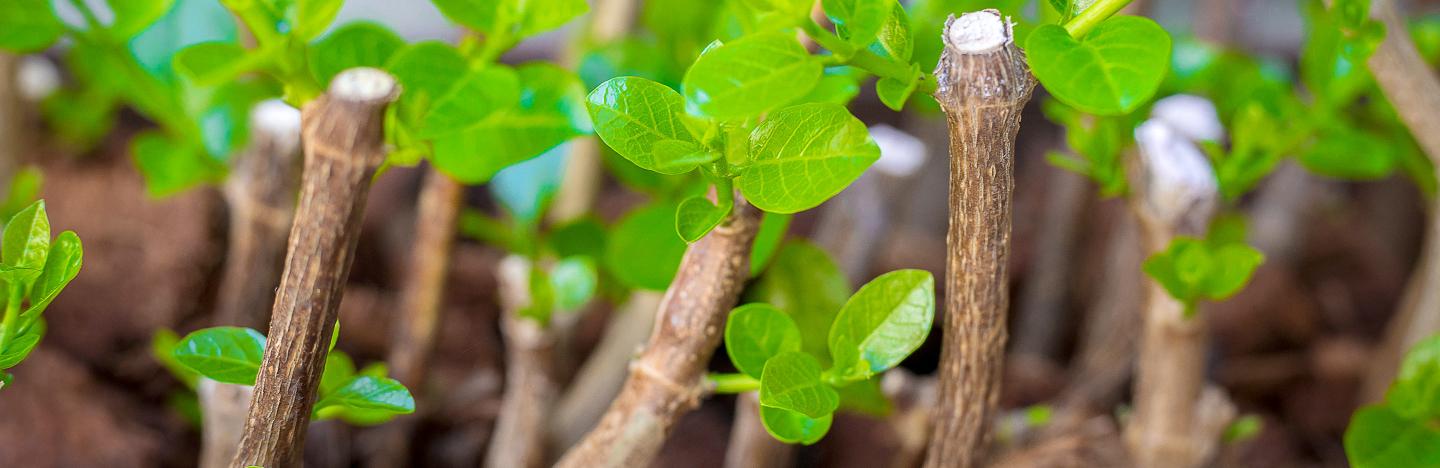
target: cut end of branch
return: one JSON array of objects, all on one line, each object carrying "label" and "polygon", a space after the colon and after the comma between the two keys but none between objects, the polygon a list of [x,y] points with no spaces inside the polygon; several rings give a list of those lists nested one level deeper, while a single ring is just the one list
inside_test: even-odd
[{"label": "cut end of branch", "polygon": [[281,153],[288,154],[298,150],[301,130],[301,112],[278,98],[261,102],[253,108],[250,118],[252,129],[257,132],[265,134],[270,140],[274,142]]},{"label": "cut end of branch", "polygon": [[1139,149],[1139,173],[1141,179],[1137,185],[1148,215],[1184,234],[1202,234],[1214,210],[1218,196],[1218,185],[1216,177],[1205,156],[1196,145],[1167,123],[1158,119],[1151,119],[1140,125],[1134,132]]},{"label": "cut end of branch", "polygon": [[1164,122],[1185,137],[1193,141],[1219,141],[1225,137],[1225,130],[1219,119],[1215,105],[1209,100],[1200,96],[1185,94],[1176,94],[1156,101],[1150,114],[1153,118]]},{"label": "cut end of branch", "polygon": [[996,9],[987,9],[982,11],[966,13],[957,18],[952,16],[946,20],[943,38],[946,45],[959,53],[969,54],[990,52],[1013,41],[1013,26]]},{"label": "cut end of branch", "polygon": [[398,96],[400,90],[397,81],[389,74],[379,69],[367,67],[359,67],[346,70],[335,76],[331,82],[328,93],[334,98],[348,101],[365,102],[389,102]]},{"label": "cut end of branch", "polygon": [[869,128],[870,134],[880,148],[881,156],[872,167],[884,174],[895,177],[907,177],[917,172],[923,166],[927,156],[925,144],[918,138],[910,134],[885,124],[878,124]]}]

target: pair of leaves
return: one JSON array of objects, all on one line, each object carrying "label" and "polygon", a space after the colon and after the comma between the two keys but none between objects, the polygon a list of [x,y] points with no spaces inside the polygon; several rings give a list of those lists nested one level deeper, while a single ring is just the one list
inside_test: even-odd
[{"label": "pair of leaves", "polygon": [[36,347],[46,331],[46,324],[40,315],[78,273],[81,267],[83,250],[79,237],[72,231],[63,232],[53,240],[44,201],[40,200],[33,203],[10,218],[0,240],[0,278],[6,286],[7,307],[16,307],[16,313],[0,325],[0,333],[8,333],[0,338],[0,370],[14,367]]},{"label": "pair of leaves", "polygon": [[433,4],[448,18],[473,30],[490,35],[510,35],[515,39],[520,39],[554,29],[587,12],[589,7],[584,0],[434,0]]},{"label": "pair of leaves", "polygon": [[1383,403],[1367,406],[1354,415],[1344,435],[1344,446],[1349,463],[1358,468],[1374,468],[1398,466],[1440,466],[1440,430],[1434,423],[1440,416],[1440,405],[1434,397],[1440,390],[1440,337],[1432,337],[1416,345],[1407,355]]},{"label": "pair of leaves", "polygon": [[1150,100],[1158,89],[1169,66],[1171,47],[1170,36],[1155,22],[1146,18],[1130,16],[1116,16],[1103,21],[1082,38],[1074,38],[1063,26],[1052,24],[1038,27],[1026,40],[1026,56],[1032,72],[1051,94],[1061,101],[1085,112],[1098,115],[1120,115],[1129,113]]},{"label": "pair of leaves", "polygon": [[1255,249],[1236,240],[1202,240],[1183,236],[1175,238],[1165,251],[1153,255],[1144,262],[1143,269],[1150,277],[1162,285],[1170,295],[1186,304],[1186,316],[1193,313],[1195,304],[1201,299],[1222,300],[1236,293],[1246,284],[1256,268],[1263,262],[1263,255]]},{"label": "pair of leaves", "polygon": [[[356,374],[351,360],[342,353],[332,350],[327,358],[316,402],[312,411],[320,418],[345,417],[351,412],[370,417],[410,413],[414,411],[414,400],[408,390],[397,381],[384,377],[383,366]],[[196,331],[179,340],[171,352],[178,363],[207,378],[222,383],[241,385],[254,385],[265,351],[266,337],[253,329],[237,327],[215,327]]]},{"label": "pair of leaves", "polygon": [[933,279],[927,271],[901,270],[882,275],[864,286],[842,306],[833,323],[822,324],[829,330],[828,344],[833,366],[827,371],[816,356],[804,350],[802,330],[790,316],[769,304],[754,303],[735,308],[727,322],[725,333],[726,350],[738,370],[760,381],[759,394],[763,423],[778,440],[810,444],[823,436],[833,414],[842,404],[842,392],[864,404],[878,399],[882,408],[886,405],[873,387],[872,376],[896,365],[922,344],[933,322],[934,306]]}]

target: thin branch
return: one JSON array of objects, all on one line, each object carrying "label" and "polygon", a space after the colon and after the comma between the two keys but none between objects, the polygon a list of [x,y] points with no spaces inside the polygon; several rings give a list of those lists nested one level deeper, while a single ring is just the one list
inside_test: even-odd
[{"label": "thin branch", "polygon": [[500,263],[497,276],[502,308],[502,321],[507,355],[505,387],[503,401],[487,454],[485,466],[496,468],[536,468],[546,464],[546,428],[558,389],[554,376],[555,337],[549,329],[531,318],[521,316],[521,311],[530,305],[529,282],[531,265],[524,258],[511,255]]},{"label": "thin branch", "polygon": [[982,463],[990,438],[989,427],[998,401],[1006,335],[1006,312],[1008,308],[1007,260],[1009,255],[1013,182],[1014,146],[1022,111],[1035,84],[1022,53],[1014,45],[1010,24],[995,10],[986,10],[948,19],[943,37],[946,45],[935,73],[939,87],[936,97],[947,117],[950,139],[950,206],[942,356],[939,364],[940,394],[935,426],[925,467],[968,467]]},{"label": "thin branch", "polygon": [[385,157],[383,145],[384,111],[400,92],[394,78],[375,68],[350,69],[335,77],[328,92],[305,106],[302,117],[305,169],[283,276],[273,309],[270,333],[238,453],[231,467],[240,468],[255,465],[273,468],[296,467],[300,462],[305,435],[344,285],[352,264],[363,211],[373,174]]},{"label": "thin branch", "polygon": [[626,366],[636,356],[652,330],[656,312],[662,300],[660,292],[638,291],[633,293],[628,301],[613,313],[601,339],[579,370],[556,406],[550,429],[550,443],[552,447],[569,447],[579,442],[600,419],[625,382]]}]

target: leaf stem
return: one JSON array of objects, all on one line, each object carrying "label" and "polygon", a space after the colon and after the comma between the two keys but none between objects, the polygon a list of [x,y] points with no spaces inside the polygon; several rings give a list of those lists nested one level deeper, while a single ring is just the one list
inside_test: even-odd
[{"label": "leaf stem", "polygon": [[910,63],[880,56],[867,48],[853,46],[826,30],[813,20],[808,20],[802,24],[803,31],[815,42],[831,52],[842,64],[858,67],[876,75],[904,81],[919,79],[916,91],[926,94],[933,94],[937,88],[935,80],[928,74],[916,74]]},{"label": "leaf stem", "polygon": [[707,375],[707,379],[713,387],[714,393],[721,394],[734,394],[759,390],[760,386],[760,381],[748,375],[739,373],[727,373],[725,374],[715,373]]},{"label": "leaf stem", "polygon": [[15,334],[19,321],[19,311],[23,294],[19,284],[11,283],[7,289],[8,296],[4,313],[3,321],[0,321],[0,354],[3,354],[10,339]]},{"label": "leaf stem", "polygon": [[1099,0],[1080,12],[1063,26],[1071,36],[1078,40],[1086,35],[1096,26],[1113,15],[1132,1],[1130,0]]}]

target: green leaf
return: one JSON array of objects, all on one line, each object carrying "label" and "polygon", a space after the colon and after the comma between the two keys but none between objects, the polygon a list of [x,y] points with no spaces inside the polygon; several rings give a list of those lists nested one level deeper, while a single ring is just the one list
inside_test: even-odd
[{"label": "green leaf", "polygon": [[[172,63],[174,55],[188,46],[209,41],[237,41],[237,23],[232,13],[218,2],[210,1],[177,1],[164,15],[129,41],[127,45],[137,62],[147,71],[162,83],[172,84],[175,77]],[[144,105],[137,104],[145,113],[175,112],[179,109],[155,108],[159,106],[171,105],[166,100],[145,94],[153,87],[128,86],[120,90],[136,100],[149,102]],[[101,79],[119,84],[130,83],[131,80],[117,80],[104,75]],[[110,71],[124,73],[123,65],[117,63]],[[179,92],[165,87],[156,87],[160,92]],[[111,52],[102,52],[112,60],[117,60]]]},{"label": "green leaf", "polygon": [[28,164],[15,172],[8,183],[8,191],[5,195],[3,202],[0,202],[0,219],[8,220],[30,204],[37,200],[44,180],[43,174],[39,168]]},{"label": "green leaf", "polygon": [[39,320],[29,327],[21,330],[6,343],[5,349],[0,350],[0,370],[11,368],[18,364],[26,358],[30,352],[34,350],[47,330],[45,321]]},{"label": "green leaf", "polygon": [[1308,170],[1317,174],[1335,178],[1355,180],[1372,180],[1384,178],[1394,171],[1397,162],[1393,156],[1396,152],[1387,140],[1357,129],[1341,126],[1337,126],[1320,131],[1317,135],[1317,139],[1298,155],[1298,161]]},{"label": "green leaf", "polygon": [[42,271],[33,284],[28,295],[30,303],[22,315],[27,322],[39,316],[69,283],[77,276],[82,265],[83,250],[80,238],[72,231],[64,231],[52,242]]},{"label": "green leaf", "polygon": [[0,246],[0,267],[3,267],[3,277],[10,282],[19,281],[25,289],[43,273],[51,246],[51,230],[43,199],[33,203],[10,219],[5,225],[3,235],[3,246]]},{"label": "green leaf", "polygon": [[1260,434],[1264,428],[1264,420],[1260,416],[1253,414],[1247,414],[1235,420],[1228,425],[1222,435],[1222,440],[1228,444],[1252,440]]},{"label": "green leaf", "polygon": [[383,68],[393,54],[405,45],[405,41],[389,29],[378,23],[362,21],[349,23],[329,33],[312,45],[309,49],[309,62],[311,70],[320,83],[329,83],[330,79],[344,70],[357,67]]},{"label": "green leaf", "polygon": [[801,351],[801,336],[800,331],[790,317],[772,306],[761,303],[751,303],[733,309],[726,322],[724,334],[725,347],[731,361],[738,370],[760,380],[767,361],[784,352]]},{"label": "green leaf", "polygon": [[1239,291],[1263,260],[1263,255],[1253,248],[1239,242],[1213,243],[1183,236],[1175,238],[1165,251],[1153,255],[1142,264],[1145,273],[1163,286],[1170,295],[1190,306],[1200,299],[1222,300]]},{"label": "green leaf", "polygon": [[644,40],[634,37],[625,37],[598,45],[588,50],[580,60],[576,71],[586,86],[592,89],[614,77],[639,77],[673,85],[679,82],[680,71],[669,54],[673,51],[652,40]]},{"label": "green leaf", "polygon": [[175,356],[175,350],[180,338],[175,332],[167,328],[160,328],[152,337],[150,350],[153,358],[169,371],[175,377],[193,391],[196,387],[199,374],[179,362]]},{"label": "green leaf", "polygon": [[686,73],[682,85],[688,109],[696,113],[724,120],[749,118],[778,108],[807,95],[820,79],[822,70],[820,62],[809,54],[792,33],[771,32],[751,35],[719,46],[698,58]]},{"label": "green leaf", "polygon": [[1026,40],[1026,52],[1032,72],[1051,94],[1061,101],[1088,113],[1103,115],[1117,115],[1129,113],[1146,102],[1155,94],[1168,68],[1171,45],[1170,36],[1152,20],[1131,16],[1115,16],[1099,24],[1082,40],[1078,41],[1059,25],[1041,25]]},{"label": "green leaf", "polygon": [[162,197],[174,194],[204,183],[218,180],[222,177],[224,169],[218,162],[205,155],[202,149],[169,139],[162,133],[155,131],[147,131],[135,137],[131,144],[131,150],[136,163],[145,179],[148,194],[153,197]]},{"label": "green leaf", "polygon": [[1406,419],[1385,405],[1372,405],[1361,409],[1354,415],[1344,435],[1344,446],[1346,455],[1351,465],[1356,468],[1429,467],[1440,466],[1440,429],[1429,422]]},{"label": "green leaf", "polygon": [[860,288],[841,309],[830,331],[828,343],[834,364],[832,371],[839,377],[850,380],[864,379],[895,366],[922,344],[929,333],[934,319],[934,280],[930,273],[922,270],[897,270],[880,276]]},{"label": "green leaf", "polygon": [[1242,243],[1232,243],[1212,248],[1211,255],[1212,259],[1211,268],[1206,277],[1203,288],[1205,296],[1212,300],[1222,300],[1235,294],[1247,283],[1257,267],[1263,262],[1264,256],[1257,250]]},{"label": "green leaf", "polygon": [[34,52],[47,48],[59,38],[64,31],[64,25],[55,14],[50,0],[7,0],[0,3],[0,47],[18,53]]},{"label": "green leaf", "polygon": [[555,308],[564,311],[574,311],[584,306],[594,295],[597,289],[598,281],[598,275],[594,261],[587,256],[563,258],[553,266],[548,277],[555,297]]},{"label": "green leaf", "polygon": [[1425,340],[1414,346],[1406,355],[1395,381],[1386,395],[1386,401],[1392,411],[1401,416],[1410,419],[1428,421],[1440,418],[1440,399],[1436,399],[1440,392],[1440,335]]},{"label": "green leaf", "polygon": [[618,77],[604,82],[588,95],[587,99],[589,114],[594,123],[595,131],[606,144],[626,159],[647,170],[670,174],[681,174],[692,170],[700,163],[687,156],[697,151],[703,151],[684,125],[681,118],[684,113],[684,101],[680,94],[660,83],[637,77]]},{"label": "green leaf", "polygon": [[522,2],[523,10],[518,35],[523,38],[548,31],[559,27],[588,11],[588,3],[584,0],[527,0]]},{"label": "green leaf", "polygon": [[291,34],[303,40],[309,40],[321,34],[334,20],[343,4],[343,0],[296,0],[296,11],[294,23]]},{"label": "green leaf", "polygon": [[739,6],[748,7],[749,11],[755,18],[756,23],[761,25],[758,29],[773,29],[795,25],[808,19],[813,0],[743,0]]},{"label": "green leaf", "polygon": [[432,0],[433,5],[447,18],[479,33],[491,34],[498,33],[509,27],[514,20],[519,14],[518,0]]},{"label": "green leaf", "polygon": [[548,63],[530,63],[517,68],[521,88],[519,105],[491,113],[462,132],[435,139],[433,161],[438,169],[467,184],[476,184],[486,181],[501,169],[540,155],[572,138],[592,132],[590,121],[584,110],[584,94],[578,78],[568,71]]},{"label": "green leaf", "polygon": [[111,32],[116,38],[128,39],[139,33],[161,18],[174,4],[176,0],[106,0],[114,16],[114,20],[110,27]]},{"label": "green leaf", "polygon": [[827,414],[819,418],[810,418],[798,412],[780,408],[761,406],[759,410],[762,423],[771,436],[782,442],[793,444],[798,443],[805,445],[811,445],[820,440],[829,430],[833,421],[833,414]]},{"label": "green leaf", "polygon": [[1075,0],[1049,0],[1048,3],[1055,12],[1060,15],[1060,19],[1058,23],[1062,25],[1068,22],[1075,14]]},{"label": "green leaf", "polygon": [[918,76],[918,70],[916,70],[916,74],[912,79],[904,80],[899,80],[888,77],[883,77],[876,82],[876,93],[885,106],[895,111],[900,111],[918,86],[919,82]]},{"label": "green leaf", "polygon": [[318,391],[321,396],[332,394],[353,379],[355,375],[355,367],[352,359],[346,353],[331,350],[327,355],[322,374],[320,386]]},{"label": "green leaf", "polygon": [[876,376],[869,379],[852,383],[837,388],[840,398],[840,409],[880,417],[888,415],[892,408],[889,398],[885,396],[881,388],[880,377]]},{"label": "green leaf", "polygon": [[190,334],[181,340],[175,349],[174,354],[178,361],[198,373],[217,382],[246,385],[254,385],[263,356],[266,343],[266,337],[254,329],[227,326],[203,329]]},{"label": "green leaf", "polygon": [[795,411],[809,418],[820,418],[831,414],[838,408],[839,397],[835,390],[822,381],[822,370],[818,361],[809,355],[801,352],[784,352],[771,358],[765,363],[762,374],[759,395],[761,405]]},{"label": "green leaf", "polygon": [[196,85],[205,86],[214,86],[234,79],[244,72],[256,69],[265,58],[258,54],[249,53],[246,49],[238,44],[230,42],[212,41],[192,45],[181,50],[174,56],[173,63],[176,73],[189,79]]},{"label": "green leaf", "polygon": [[458,133],[478,124],[491,115],[518,106],[521,98],[521,86],[518,73],[512,68],[502,65],[493,65],[469,72],[453,84],[449,90],[438,98],[419,126],[418,137],[431,138]]},{"label": "green leaf", "polygon": [[805,96],[799,99],[799,103],[818,102],[825,102],[846,105],[859,94],[860,85],[858,76],[863,76],[848,67],[833,67],[827,69],[815,87]]},{"label": "green leaf", "polygon": [[607,241],[604,262],[605,266],[621,283],[631,287],[659,291],[666,289],[677,271],[686,248],[685,242],[676,236],[673,223],[675,206],[671,204],[652,204],[634,210],[619,220],[613,228]]},{"label": "green leaf", "polygon": [[902,62],[909,63],[913,55],[914,45],[913,36],[910,29],[909,18],[904,9],[898,2],[890,2],[891,6],[890,14],[881,25],[880,29],[876,38],[869,46],[869,50],[882,57]]},{"label": "green leaf", "polygon": [[780,213],[793,213],[812,208],[838,193],[861,175],[879,156],[878,146],[870,139],[865,125],[840,105],[825,103],[810,103],[788,107],[774,112],[751,133],[749,149],[751,164],[744,168],[736,180],[739,188],[750,202],[763,210]]},{"label": "green leaf", "polygon": [[604,225],[594,217],[588,216],[551,228],[547,241],[558,257],[586,256],[597,259],[604,257],[607,234]]},{"label": "green leaf", "polygon": [[892,10],[893,0],[822,0],[821,5],[826,15],[836,27],[837,33],[849,42],[857,46],[865,46],[874,40],[882,25],[890,15]]},{"label": "green leaf", "polygon": [[697,196],[685,199],[677,208],[675,222],[675,228],[681,239],[688,243],[696,242],[721,223],[729,213],[734,204],[727,204],[723,207],[719,207],[706,198]]},{"label": "green leaf", "polygon": [[802,349],[828,366],[830,358],[828,339],[832,325],[839,310],[851,296],[852,290],[844,274],[826,252],[813,244],[802,240],[791,240],[782,244],[768,268],[752,288],[747,301],[766,302],[788,314],[799,327],[802,337]]},{"label": "green leaf", "polygon": [[[455,87],[457,82],[470,73],[468,61],[450,45],[437,41],[425,41],[409,45],[393,54],[385,68],[399,83],[403,90],[396,105],[396,112],[407,125],[418,126],[422,117],[443,97]],[[508,89],[505,82],[497,87]],[[490,96],[496,93],[491,92],[484,95]]]},{"label": "green leaf", "polygon": [[[750,256],[750,276],[753,277],[765,270],[786,235],[792,215],[763,212],[762,219],[752,246]],[[848,289],[840,302],[849,294]]]},{"label": "green leaf", "polygon": [[[224,82],[214,89],[197,118],[201,133],[201,142],[205,152],[216,157],[207,158],[218,166],[249,145],[249,125],[252,112],[260,102],[280,96],[283,90],[274,81],[265,79],[241,79]],[[217,172],[223,172],[224,168],[217,168]]]},{"label": "green leaf", "polygon": [[321,397],[315,405],[315,412],[319,413],[327,408],[336,407],[350,409],[369,410],[400,414],[413,413],[415,408],[414,400],[408,389],[393,379],[368,375],[361,375],[354,378],[330,394]]},{"label": "green leaf", "polygon": [[491,193],[506,211],[524,229],[531,229],[538,224],[560,187],[570,149],[570,145],[560,145],[535,158],[510,166],[499,171],[488,185]]}]

